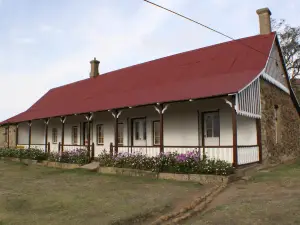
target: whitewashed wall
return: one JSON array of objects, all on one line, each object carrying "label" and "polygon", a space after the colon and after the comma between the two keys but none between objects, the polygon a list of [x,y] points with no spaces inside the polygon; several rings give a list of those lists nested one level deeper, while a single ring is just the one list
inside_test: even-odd
[{"label": "whitewashed wall", "polygon": [[28,124],[26,123],[20,123],[18,127],[18,144],[28,144],[29,139],[28,136],[28,129],[29,131]]},{"label": "whitewashed wall", "polygon": [[257,143],[256,121],[255,119],[243,116],[237,116],[237,144],[240,145],[256,145]]},{"label": "whitewashed wall", "polygon": [[[31,132],[31,143],[36,144],[44,144],[45,142],[45,136],[44,132],[45,128],[44,121],[42,120],[34,120],[36,121],[32,121]],[[27,142],[28,144],[28,141]]]},{"label": "whitewashed wall", "polygon": [[[270,56],[268,63],[266,67],[266,73],[271,76],[282,84],[287,88],[288,88],[287,79],[286,81],[285,72],[283,66],[281,62],[282,62],[281,58],[279,54],[279,48],[275,41],[275,43],[272,48]],[[274,60],[276,59],[277,61]]]},{"label": "whitewashed wall", "polygon": [[[220,116],[220,145],[232,145],[232,120],[231,109],[227,103],[222,99],[210,99],[190,102],[170,104],[164,115],[164,144],[168,146],[198,146],[201,141],[201,112],[219,110]],[[96,112],[93,118],[91,138],[95,144],[95,156],[105,149],[109,151],[110,142],[114,143],[114,119],[110,112]],[[124,124],[124,145],[131,145],[131,140],[130,135],[126,135],[131,131],[130,123],[132,118],[146,117],[147,131],[147,138],[146,143],[149,147],[153,145],[153,130],[152,126],[154,120],[159,120],[159,115],[152,105],[147,107],[133,108],[124,110],[119,118],[119,122]],[[256,145],[256,130],[255,119],[251,119],[243,116],[237,116],[238,142],[239,145]],[[71,144],[71,138],[72,126],[78,126],[78,132],[79,144],[83,144],[83,122],[85,122],[84,116],[79,115],[67,118],[65,126],[65,144]],[[51,147],[51,151],[58,151],[58,144],[53,144],[52,135],[52,128],[57,128],[58,133],[57,138],[57,143],[61,141],[61,123],[59,118],[55,118],[50,120],[49,124],[48,137]],[[43,121],[34,121],[32,128],[32,144],[44,143],[44,125]],[[19,144],[28,144],[28,126],[26,122],[19,125]],[[97,145],[96,134],[96,128],[97,124],[103,124],[104,132],[104,145]],[[198,122],[198,112],[199,114],[199,125]]]}]

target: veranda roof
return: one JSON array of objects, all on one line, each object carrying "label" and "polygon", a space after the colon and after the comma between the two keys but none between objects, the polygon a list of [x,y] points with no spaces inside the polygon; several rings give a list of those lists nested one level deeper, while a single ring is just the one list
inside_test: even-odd
[{"label": "veranda roof", "polygon": [[[181,53],[121,69],[104,74],[94,78],[90,78],[52,89],[49,91],[27,110],[7,120],[2,122],[2,124],[19,122],[52,117],[113,109],[134,106],[192,99],[196,99],[229,94],[236,93],[252,81],[262,70],[265,66],[274,41],[275,33],[265,35],[258,35],[194,50]],[[261,52],[260,53],[244,45],[250,46]]]}]

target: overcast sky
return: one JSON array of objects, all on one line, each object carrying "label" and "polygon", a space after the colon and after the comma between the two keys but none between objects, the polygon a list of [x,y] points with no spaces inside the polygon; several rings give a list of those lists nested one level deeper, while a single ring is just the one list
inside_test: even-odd
[{"label": "overcast sky", "polygon": [[[0,0],[0,121],[4,120],[27,109],[50,89],[65,84],[87,78],[89,74],[90,66],[89,61],[94,57],[100,60],[100,73],[103,73],[161,57],[226,41],[227,39],[217,34],[153,6],[140,0]],[[269,7],[272,12],[272,17],[278,19],[283,18],[293,25],[299,25],[299,17],[300,0],[249,0],[245,1],[235,0],[154,0],[154,2],[174,10],[236,38],[250,36],[258,34],[258,18],[256,14],[256,8]]]}]

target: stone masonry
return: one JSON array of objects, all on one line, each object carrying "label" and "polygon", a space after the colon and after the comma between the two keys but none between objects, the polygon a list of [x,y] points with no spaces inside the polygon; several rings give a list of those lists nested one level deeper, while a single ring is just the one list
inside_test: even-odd
[{"label": "stone masonry", "polygon": [[[261,80],[261,98],[262,116],[261,120],[262,134],[262,148],[263,154],[262,158],[264,163],[277,163],[286,161],[300,156],[300,118],[296,109],[289,95],[270,83],[262,79]],[[278,107],[277,112],[277,123],[275,117],[275,105],[279,106]],[[276,141],[276,122],[277,124],[277,144]]]},{"label": "stone masonry", "polygon": [[[9,128],[9,143],[10,147],[15,147],[16,145],[16,126],[12,125]],[[0,148],[3,147],[7,147],[8,142],[5,142],[5,127],[0,127]]]}]

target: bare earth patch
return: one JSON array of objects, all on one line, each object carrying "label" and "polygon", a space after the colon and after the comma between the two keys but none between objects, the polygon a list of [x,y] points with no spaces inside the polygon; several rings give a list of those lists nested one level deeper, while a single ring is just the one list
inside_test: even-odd
[{"label": "bare earth patch", "polygon": [[15,224],[30,225],[37,224],[41,225],[45,224],[50,225],[103,224],[143,224],[144,220],[166,213],[187,202],[192,201],[193,196],[198,196],[205,192],[208,187],[193,183],[177,182],[156,180],[140,177],[128,177],[101,175],[97,173],[90,172],[79,169],[71,171],[37,166],[27,166],[22,164],[10,162],[0,161],[0,225]]},{"label": "bare earth patch", "polygon": [[187,221],[182,222],[182,224],[191,225],[263,225],[276,224],[285,225],[300,224],[300,163],[298,162],[291,165],[283,165],[278,167],[273,170],[260,172],[247,182],[240,182],[232,184],[221,194],[214,200],[207,210],[200,215],[194,217]]}]

